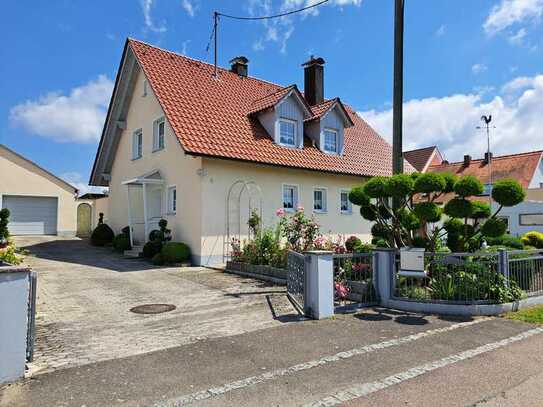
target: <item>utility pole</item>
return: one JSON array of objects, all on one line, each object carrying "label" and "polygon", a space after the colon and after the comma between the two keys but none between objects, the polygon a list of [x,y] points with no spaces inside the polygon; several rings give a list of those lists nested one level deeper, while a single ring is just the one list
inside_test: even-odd
[{"label": "utility pole", "polygon": [[404,34],[404,0],[395,0],[395,13],[394,60],[394,74],[393,97],[393,161],[392,165],[394,174],[399,174],[403,173],[403,122],[403,54],[404,42],[403,38]]},{"label": "utility pole", "polygon": [[218,22],[219,14],[216,10],[214,13],[214,26],[213,30],[214,34],[214,76],[217,80],[218,75],[218,71],[217,64],[218,64],[217,59],[218,52],[217,48],[218,38],[217,40],[218,34]]},{"label": "utility pole", "polygon": [[493,181],[492,178],[492,159],[490,145],[490,128],[496,128],[490,124],[492,120],[492,115],[483,115],[480,120],[484,123],[484,127],[478,126],[477,129],[482,129],[483,127],[486,131],[487,139],[487,151],[488,169],[489,179],[488,181],[490,193],[489,200],[492,204],[492,197],[491,193]]}]

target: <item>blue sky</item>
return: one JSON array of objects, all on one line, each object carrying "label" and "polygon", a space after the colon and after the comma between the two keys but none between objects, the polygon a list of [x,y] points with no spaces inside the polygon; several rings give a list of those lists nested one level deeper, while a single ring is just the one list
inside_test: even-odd
[{"label": "blue sky", "polygon": [[[212,50],[206,54],[214,10],[237,15],[262,15],[298,8],[319,0],[177,0],[59,1],[37,2],[9,0],[3,3],[4,15],[15,17],[5,19],[0,27],[2,38],[0,73],[0,141],[80,187],[86,183],[95,153],[125,38],[129,36],[196,58],[211,61]],[[543,32],[541,24],[543,0],[406,0],[405,69],[405,149],[437,144],[450,161],[460,159],[463,154],[483,155],[486,141],[476,129],[481,113],[494,114],[493,151],[502,154],[543,148],[540,119],[543,115]],[[303,88],[302,63],[312,54],[325,58],[325,96],[339,96],[357,110],[388,140],[391,133],[393,30],[393,0],[331,0],[327,4],[304,14],[270,22],[242,22],[223,19],[220,24],[219,64],[225,67],[232,56],[245,55],[250,59],[250,75],[285,85],[296,83]]]}]

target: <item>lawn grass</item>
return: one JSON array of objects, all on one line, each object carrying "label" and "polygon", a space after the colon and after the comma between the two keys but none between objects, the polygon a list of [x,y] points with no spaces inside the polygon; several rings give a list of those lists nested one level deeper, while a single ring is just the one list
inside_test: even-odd
[{"label": "lawn grass", "polygon": [[543,305],[539,305],[541,306],[536,306],[524,309],[520,311],[516,312],[511,312],[506,314],[505,317],[509,319],[517,320],[530,323],[541,324],[543,325]]}]

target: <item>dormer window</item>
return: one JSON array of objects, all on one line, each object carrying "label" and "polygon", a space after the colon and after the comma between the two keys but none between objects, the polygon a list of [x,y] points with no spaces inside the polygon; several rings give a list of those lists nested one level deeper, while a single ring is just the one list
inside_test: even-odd
[{"label": "dormer window", "polygon": [[337,130],[331,129],[325,129],[324,132],[324,148],[325,152],[333,153],[337,154],[338,150],[338,134]]},{"label": "dormer window", "polygon": [[285,119],[281,118],[279,121],[280,129],[280,144],[287,146],[296,147],[296,132],[297,122],[293,120]]}]

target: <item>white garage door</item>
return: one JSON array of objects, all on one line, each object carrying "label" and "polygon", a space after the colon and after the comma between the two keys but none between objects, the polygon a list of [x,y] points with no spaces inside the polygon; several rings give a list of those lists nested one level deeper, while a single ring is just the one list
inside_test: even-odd
[{"label": "white garage door", "polygon": [[2,207],[10,209],[10,215],[8,228],[11,235],[53,235],[57,233],[57,198],[2,195]]}]

